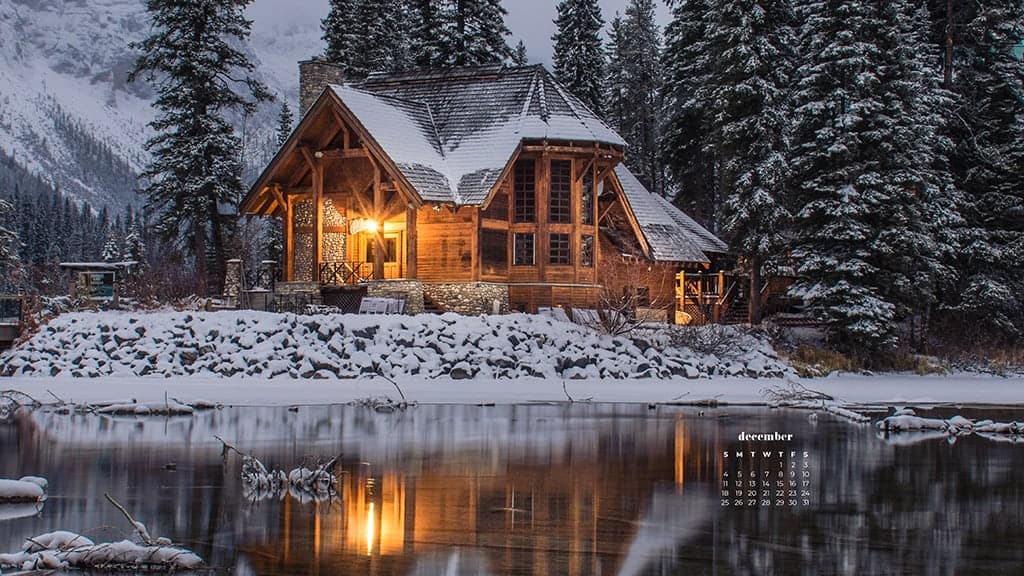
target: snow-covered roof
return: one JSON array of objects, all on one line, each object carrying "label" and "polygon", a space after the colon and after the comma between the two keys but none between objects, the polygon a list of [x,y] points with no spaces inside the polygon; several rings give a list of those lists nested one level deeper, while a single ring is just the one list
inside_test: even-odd
[{"label": "snow-covered roof", "polygon": [[711,262],[708,253],[725,253],[729,249],[724,242],[661,196],[650,192],[629,170],[626,166],[619,164],[615,169],[615,173],[639,227],[650,249],[650,257],[657,261],[694,262]]},{"label": "snow-covered roof", "polygon": [[523,67],[494,66],[401,74],[375,74],[356,85],[332,86],[333,91],[397,165],[423,199],[431,201],[449,201],[463,205],[478,205],[484,202],[522,140],[558,140],[601,143],[624,147],[623,139],[576,98],[561,88],[546,69],[539,65]]}]

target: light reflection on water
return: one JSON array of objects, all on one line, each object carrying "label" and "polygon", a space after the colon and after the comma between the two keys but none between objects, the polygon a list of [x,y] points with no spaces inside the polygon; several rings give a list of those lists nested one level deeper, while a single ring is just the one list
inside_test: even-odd
[{"label": "light reflection on water", "polygon": [[[202,413],[193,418],[113,418],[94,415],[20,414],[15,421],[0,424],[0,478],[38,473],[51,479],[50,497],[39,515],[6,519],[0,508],[0,550],[14,550],[25,537],[56,529],[78,530],[100,539],[119,538],[128,532],[122,517],[102,497],[108,491],[155,532],[191,547],[220,572],[244,575],[326,574],[430,575],[527,574],[610,575],[713,574],[1006,574],[1024,566],[1024,479],[1024,447],[967,437],[952,445],[923,435],[918,443],[876,437],[872,429],[821,415],[813,421],[806,412],[732,407],[717,409],[575,404],[484,407],[423,405],[401,414],[378,414],[361,407],[238,408]],[[738,510],[720,508],[718,494],[723,451],[743,448],[736,438],[739,431],[794,433],[793,449],[808,450],[817,475],[812,506],[800,509]],[[340,454],[338,501],[317,503],[288,496],[252,502],[243,495],[236,455],[224,462],[216,434],[261,458],[266,464],[288,469],[301,461]]]}]

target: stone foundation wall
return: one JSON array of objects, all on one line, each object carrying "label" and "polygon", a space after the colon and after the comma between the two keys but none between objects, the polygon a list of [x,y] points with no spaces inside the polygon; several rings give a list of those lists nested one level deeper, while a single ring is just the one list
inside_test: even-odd
[{"label": "stone foundation wall", "polygon": [[405,313],[411,315],[424,313],[424,286],[420,280],[381,280],[367,283],[367,297],[376,297],[400,299],[406,301]]},{"label": "stone foundation wall", "polygon": [[274,285],[275,295],[285,297],[292,295],[298,295],[300,294],[309,295],[311,304],[317,304],[321,303],[321,286],[319,282],[279,282]]},{"label": "stone foundation wall", "polygon": [[467,315],[492,314],[507,314],[509,310],[508,286],[504,284],[483,282],[462,282],[460,283],[437,283],[423,284],[423,293],[432,299],[446,311]]}]

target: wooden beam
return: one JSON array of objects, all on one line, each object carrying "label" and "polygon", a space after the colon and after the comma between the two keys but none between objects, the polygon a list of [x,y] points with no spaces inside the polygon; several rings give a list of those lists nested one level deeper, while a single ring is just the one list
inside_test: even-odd
[{"label": "wooden beam", "polygon": [[293,214],[293,201],[294,197],[288,196],[285,203],[285,250],[284,275],[285,281],[292,281],[294,277],[294,267]]},{"label": "wooden beam", "polygon": [[623,153],[613,150],[596,149],[592,147],[549,145],[524,145],[521,152],[534,153],[542,153],[556,155],[575,155],[592,156],[596,153],[605,158],[623,158]]},{"label": "wooden beam", "polygon": [[312,152],[308,146],[303,145],[297,147],[301,155],[310,171],[315,171],[317,168],[317,163],[314,157]]},{"label": "wooden beam", "polygon": [[576,175],[574,180],[581,180],[592,167],[595,164],[596,158],[592,157],[585,161],[586,162],[581,162],[582,168]]},{"label": "wooden beam", "polygon": [[617,163],[614,163],[609,165],[604,168],[599,172],[595,181],[595,186],[602,182],[606,179],[612,174]]},{"label": "wooden beam", "polygon": [[320,264],[323,260],[322,256],[323,244],[322,240],[323,234],[323,196],[324,170],[322,164],[318,163],[313,172],[314,196],[313,200],[314,204],[314,211],[313,215],[314,221],[314,245],[313,249],[314,257],[312,276],[314,281],[319,281],[319,272]]},{"label": "wooden beam", "polygon": [[390,201],[386,205],[380,217],[382,221],[390,218],[402,212],[406,203],[406,201],[399,193],[395,192]]},{"label": "wooden beam", "polygon": [[343,149],[350,149],[350,133],[344,120],[341,116],[336,107],[330,107],[331,114],[343,132]]},{"label": "wooden beam", "polygon": [[406,273],[407,277],[415,280],[418,276],[418,258],[417,243],[418,239],[417,226],[417,210],[410,202],[406,208],[406,260],[407,258]]},{"label": "wooden beam", "polygon": [[367,150],[359,148],[360,149],[328,149],[320,150],[319,153],[324,159],[338,159],[361,158],[370,158],[370,154]]},{"label": "wooden beam", "polygon": [[381,176],[381,172],[376,163],[374,163],[373,186],[373,218],[376,223],[375,243],[373,267],[373,275],[375,280],[383,280],[385,276],[385,263],[383,222],[380,217],[384,208],[384,195],[383,190],[380,185]]},{"label": "wooden beam", "polygon": [[282,187],[279,183],[274,183],[270,189],[275,199],[279,205],[284,206],[285,204],[284,195]]}]

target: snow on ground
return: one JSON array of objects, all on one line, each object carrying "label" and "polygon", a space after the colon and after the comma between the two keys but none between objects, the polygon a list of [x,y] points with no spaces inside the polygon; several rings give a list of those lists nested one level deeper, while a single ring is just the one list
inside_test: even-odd
[{"label": "snow on ground", "polygon": [[376,374],[391,378],[517,380],[526,377],[573,380],[728,376],[781,377],[792,373],[765,341],[734,329],[735,346],[718,356],[669,345],[664,333],[646,332],[629,337],[604,335],[592,329],[539,316],[520,314],[472,317],[451,314],[407,316],[332,315],[308,316],[245,311],[211,312],[89,312],[64,314],[46,324],[28,341],[0,357],[0,373],[9,376],[72,376],[89,378],[139,376],[215,376],[229,378],[346,380]]},{"label": "snow on ground", "polygon": [[161,312],[149,313],[100,312],[64,314],[47,324],[29,341],[0,357],[0,371],[14,376],[0,379],[0,389],[18,389],[43,402],[103,403],[118,412],[158,412],[170,402],[198,407],[218,404],[256,406],[346,403],[377,396],[426,403],[527,403],[590,399],[595,402],[699,402],[707,400],[738,404],[766,404],[765,389],[792,381],[835,398],[839,405],[858,404],[921,405],[943,403],[984,404],[1024,404],[1024,377],[1003,378],[976,374],[930,375],[833,375],[825,378],[799,379],[776,358],[770,346],[749,335],[737,331],[738,351],[722,358],[657,344],[658,335],[644,335],[648,340],[605,336],[589,329],[543,317],[518,314],[486,317],[436,316],[301,316],[253,312]]},{"label": "snow on ground", "polygon": [[[391,383],[379,378],[329,380],[193,377],[117,377],[86,379],[59,376],[51,378],[27,377],[0,378],[0,387],[17,389],[43,401],[52,399],[51,392],[69,403],[125,402],[132,398],[141,403],[161,404],[167,395],[187,404],[200,397],[207,402],[240,406],[280,406],[346,403],[372,396],[398,398],[399,394]],[[590,398],[595,402],[655,402],[716,400],[720,403],[745,404],[765,404],[766,400],[762,392],[768,385],[784,383],[782,379],[720,378],[691,380],[683,378],[668,379],[576,380],[563,381],[559,379],[523,378],[515,381],[486,379],[456,380],[449,378],[427,379],[408,377],[395,380],[409,401],[424,403],[454,404],[554,402],[567,401],[566,393],[576,400]],[[1024,378],[1001,378],[983,375],[927,376],[906,375],[884,376],[837,375],[825,378],[797,380],[807,387],[835,397],[840,404],[928,405],[933,404],[1024,404]]]}]

